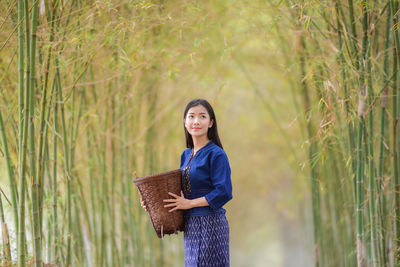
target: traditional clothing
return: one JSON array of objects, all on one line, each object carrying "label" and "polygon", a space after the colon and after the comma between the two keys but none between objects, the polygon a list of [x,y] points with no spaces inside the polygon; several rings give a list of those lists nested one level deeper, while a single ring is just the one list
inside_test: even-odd
[{"label": "traditional clothing", "polygon": [[205,197],[210,206],[197,207],[184,211],[185,224],[184,235],[185,261],[185,267],[224,267],[229,266],[229,225],[225,215],[226,210],[221,207],[232,198],[232,194],[231,171],[228,158],[224,150],[218,146],[212,141],[210,141],[193,155],[193,148],[188,148],[182,153],[180,166],[182,173],[182,187],[185,198],[190,199]]}]

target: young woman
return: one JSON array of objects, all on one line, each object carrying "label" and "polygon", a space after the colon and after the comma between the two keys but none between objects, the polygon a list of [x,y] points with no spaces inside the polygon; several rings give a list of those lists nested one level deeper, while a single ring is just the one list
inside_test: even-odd
[{"label": "young woman", "polygon": [[182,152],[180,168],[182,172],[182,179],[181,183],[183,191],[180,196],[169,192],[173,199],[165,199],[165,208],[170,208],[169,212],[177,210],[184,210],[184,239],[185,267],[208,266],[222,267],[229,266],[229,226],[225,215],[226,210],[222,208],[232,197],[231,171],[228,159],[218,135],[216,117],[210,104],[205,99],[195,99],[187,104],[184,114],[184,126],[187,149]]}]

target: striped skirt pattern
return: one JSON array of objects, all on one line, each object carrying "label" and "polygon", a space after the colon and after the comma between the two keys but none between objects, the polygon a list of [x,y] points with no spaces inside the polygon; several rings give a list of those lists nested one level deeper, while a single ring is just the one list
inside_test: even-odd
[{"label": "striped skirt pattern", "polygon": [[191,216],[185,217],[184,240],[185,267],[229,267],[229,225],[227,220],[225,214],[208,214],[210,215],[198,216]]}]

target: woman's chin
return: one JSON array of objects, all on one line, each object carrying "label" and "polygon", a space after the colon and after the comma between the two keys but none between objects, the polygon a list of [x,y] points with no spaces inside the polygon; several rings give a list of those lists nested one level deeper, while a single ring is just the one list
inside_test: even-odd
[{"label": "woman's chin", "polygon": [[206,135],[206,133],[203,133],[193,132],[191,133],[192,137],[196,137],[196,138]]}]

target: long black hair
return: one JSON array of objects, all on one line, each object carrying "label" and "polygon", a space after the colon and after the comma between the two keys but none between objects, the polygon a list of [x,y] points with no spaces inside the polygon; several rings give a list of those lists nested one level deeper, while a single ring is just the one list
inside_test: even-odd
[{"label": "long black hair", "polygon": [[[212,107],[208,101],[204,99],[195,99],[191,101],[187,104],[187,105],[184,112],[184,120],[190,108],[200,105],[201,105],[206,108],[207,111],[210,116],[210,121],[213,120],[213,124],[211,128],[208,128],[208,132],[207,135],[210,140],[223,149],[220,139],[218,134],[216,117]],[[189,133],[184,124],[184,128],[186,140],[186,147],[189,148],[193,148],[194,146],[192,137],[190,133]]]}]

